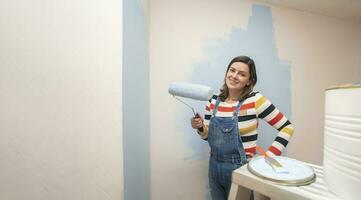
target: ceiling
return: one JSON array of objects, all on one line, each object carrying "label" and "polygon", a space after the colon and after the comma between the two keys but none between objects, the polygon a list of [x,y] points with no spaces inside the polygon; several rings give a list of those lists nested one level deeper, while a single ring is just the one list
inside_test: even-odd
[{"label": "ceiling", "polygon": [[361,0],[258,0],[258,2],[262,2],[276,6],[284,7],[310,12],[327,16],[331,16],[355,22],[361,25]]}]

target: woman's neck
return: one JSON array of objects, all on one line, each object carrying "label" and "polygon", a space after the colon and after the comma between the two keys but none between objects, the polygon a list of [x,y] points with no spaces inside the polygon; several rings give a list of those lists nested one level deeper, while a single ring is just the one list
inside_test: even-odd
[{"label": "woman's neck", "polygon": [[238,101],[239,101],[239,97],[241,93],[242,92],[230,91],[229,90],[229,94],[226,100],[226,102],[232,103]]}]

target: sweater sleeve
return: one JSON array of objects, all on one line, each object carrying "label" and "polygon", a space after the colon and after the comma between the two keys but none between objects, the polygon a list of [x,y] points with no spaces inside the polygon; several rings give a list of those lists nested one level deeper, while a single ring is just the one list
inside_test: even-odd
[{"label": "sweater sleeve", "polygon": [[217,99],[217,95],[213,95],[213,96],[207,103],[205,108],[204,123],[203,121],[204,127],[203,125],[203,130],[202,132],[198,130],[197,131],[201,138],[205,140],[209,139],[208,138],[208,130],[210,119],[212,115],[213,109],[212,102],[216,100]]},{"label": "sweater sleeve", "polygon": [[279,131],[279,132],[272,144],[268,149],[267,154],[271,156],[277,155],[281,155],[282,151],[284,150],[293,134],[294,128],[290,121],[264,96],[258,93],[256,95],[255,104],[257,116],[265,121]]}]

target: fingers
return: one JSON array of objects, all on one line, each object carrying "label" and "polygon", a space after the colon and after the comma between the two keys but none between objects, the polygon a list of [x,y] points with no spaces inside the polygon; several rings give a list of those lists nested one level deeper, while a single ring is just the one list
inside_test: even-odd
[{"label": "fingers", "polygon": [[191,118],[191,122],[192,128],[197,129],[201,127],[203,127],[203,118],[197,113],[195,117]]},{"label": "fingers", "polygon": [[192,124],[192,128],[197,129],[203,126],[203,122],[201,120],[197,119],[194,119],[193,117],[192,121],[191,126]]}]

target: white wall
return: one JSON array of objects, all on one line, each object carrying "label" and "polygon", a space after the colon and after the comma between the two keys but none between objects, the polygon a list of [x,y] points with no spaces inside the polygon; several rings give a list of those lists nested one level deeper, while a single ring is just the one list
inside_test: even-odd
[{"label": "white wall", "polygon": [[88,200],[123,199],[122,130],[122,87],[121,83],[122,43],[122,1],[100,1],[90,0],[70,1],[12,0],[14,1],[0,1],[0,147],[0,199],[5,200],[58,200],[67,200],[81,199]]},{"label": "white wall", "polygon": [[275,32],[275,40],[278,47],[280,57],[290,62],[292,67],[292,117],[292,121],[295,126],[295,135],[288,149],[289,156],[302,160],[317,164],[322,164],[323,154],[324,101],[325,89],[333,85],[352,83],[361,83],[361,24],[356,24],[352,22],[329,17],[277,7],[272,7]]},{"label": "white wall", "polygon": [[[151,140],[151,199],[208,199],[207,186],[208,182],[207,178],[208,154],[207,143],[200,140],[190,128],[186,130],[181,127],[188,125],[191,114],[187,116],[183,115],[188,109],[182,104],[174,100],[167,92],[169,83],[173,81],[189,81],[198,64],[209,58],[207,54],[210,46],[229,42],[230,33],[236,28],[247,31],[247,27],[252,11],[253,2],[232,0],[224,1],[208,1],[204,0],[192,1],[176,1],[152,0],[150,8],[150,52]],[[322,164],[324,90],[328,87],[335,84],[361,82],[361,25],[333,18],[294,10],[265,5],[272,11],[273,38],[277,49],[278,57],[291,67],[291,100],[292,110],[290,120],[295,126],[295,133],[288,147],[288,156],[304,161],[318,164]],[[195,156],[195,149],[203,151],[203,157]],[[210,66],[211,70],[218,66]],[[230,58],[224,58],[228,63]],[[198,77],[202,79],[207,77]]]}]

